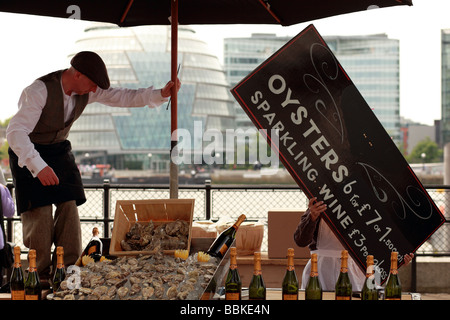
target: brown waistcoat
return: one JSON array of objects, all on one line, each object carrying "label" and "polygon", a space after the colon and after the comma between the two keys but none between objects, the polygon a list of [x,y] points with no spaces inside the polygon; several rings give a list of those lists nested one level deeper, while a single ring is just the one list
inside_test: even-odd
[{"label": "brown waistcoat", "polygon": [[42,112],[41,116],[33,131],[28,135],[33,143],[42,144],[51,144],[61,142],[67,139],[71,127],[75,120],[77,120],[82,113],[88,102],[88,94],[84,95],[75,95],[75,107],[68,121],[64,123],[64,117],[63,92],[61,86],[61,76],[64,70],[60,70],[41,77],[39,80],[43,81],[47,89],[47,100]]}]

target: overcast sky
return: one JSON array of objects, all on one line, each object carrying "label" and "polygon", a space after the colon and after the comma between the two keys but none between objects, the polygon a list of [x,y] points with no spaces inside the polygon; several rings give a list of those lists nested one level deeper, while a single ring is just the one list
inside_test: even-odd
[{"label": "overcast sky", "polygon": [[[441,60],[440,43],[442,29],[450,28],[450,0],[413,0],[414,7],[402,6],[391,8],[376,9],[308,22],[289,27],[266,25],[249,26],[245,25],[223,25],[193,26],[200,38],[208,43],[221,60],[223,56],[223,37],[249,36],[253,33],[275,33],[280,36],[295,36],[312,22],[321,35],[361,35],[385,33],[391,38],[400,40],[400,114],[405,117],[422,123],[432,125],[435,119],[439,119],[441,115],[441,76],[440,64]],[[72,52],[75,41],[81,37],[84,29],[90,23],[85,21],[0,13],[0,68],[1,72],[0,83],[2,102],[0,108],[0,121],[10,117],[16,112],[18,99],[23,88],[40,76],[55,70],[67,67],[67,55]]]}]

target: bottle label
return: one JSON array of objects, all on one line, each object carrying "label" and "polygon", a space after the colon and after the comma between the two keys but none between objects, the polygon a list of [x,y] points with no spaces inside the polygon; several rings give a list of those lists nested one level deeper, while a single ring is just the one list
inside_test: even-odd
[{"label": "bottle label", "polygon": [[298,295],[294,294],[283,294],[283,300],[298,300]]},{"label": "bottle label", "polygon": [[337,296],[336,295],[335,300],[351,300],[351,297],[349,296]]},{"label": "bottle label", "polygon": [[348,268],[346,267],[341,267],[340,272],[345,273],[349,272],[348,271]]},{"label": "bottle label", "polygon": [[29,271],[28,269],[29,273],[36,272],[37,270],[37,268],[35,267],[29,266]]},{"label": "bottle label", "polygon": [[39,300],[39,299],[38,295],[25,295],[25,300]]},{"label": "bottle label", "polygon": [[11,299],[14,300],[24,300],[25,298],[25,294],[24,290],[12,290],[11,293]]},{"label": "bottle label", "polygon": [[239,293],[226,293],[225,295],[225,299],[228,300],[240,300],[240,296]]},{"label": "bottle label", "polygon": [[386,298],[383,300],[401,300],[401,298]]},{"label": "bottle label", "polygon": [[253,274],[256,276],[262,275],[262,270],[254,270]]},{"label": "bottle label", "polygon": [[94,246],[91,246],[88,250],[88,251],[87,255],[91,255],[93,253],[97,252],[97,248],[94,244]]},{"label": "bottle label", "polygon": [[318,272],[316,271],[312,271],[311,270],[310,277],[318,277]]},{"label": "bottle label", "polygon": [[230,264],[230,269],[233,270],[237,269],[237,264]]},{"label": "bottle label", "polygon": [[292,271],[296,268],[292,265],[288,265],[287,267],[287,271]]},{"label": "bottle label", "polygon": [[223,257],[228,249],[228,246],[225,244],[223,244],[223,245],[220,249],[219,251],[222,255]]}]

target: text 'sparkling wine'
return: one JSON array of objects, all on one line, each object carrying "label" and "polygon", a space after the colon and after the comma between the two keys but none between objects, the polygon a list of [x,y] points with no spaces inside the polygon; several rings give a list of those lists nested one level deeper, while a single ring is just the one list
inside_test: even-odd
[{"label": "text 'sparkling wine'", "polygon": [[294,263],[294,249],[289,247],[287,254],[287,267],[284,278],[282,284],[282,300],[298,300],[298,293],[299,285],[297,276],[295,272]]},{"label": "text 'sparkling wine'", "polygon": [[349,278],[348,271],[348,250],[342,250],[341,255],[341,264],[340,273],[337,281],[335,287],[335,300],[351,300],[352,292],[352,285]]},{"label": "text 'sparkling wine'", "polygon": [[322,300],[322,288],[319,280],[318,267],[317,262],[318,264],[318,258],[316,253],[312,253],[311,256],[311,266],[310,277],[309,277],[307,285],[305,289],[305,300]]},{"label": "text 'sparkling wine'", "polygon": [[236,232],[241,224],[246,218],[246,216],[242,214],[233,225],[225,230],[217,237],[208,250],[207,253],[211,256],[217,257],[221,259],[225,254],[232,243],[236,236]]},{"label": "text 'sparkling wine'", "polygon": [[236,247],[232,247],[230,250],[230,265],[228,273],[225,282],[225,300],[241,300],[241,296],[242,284],[238,270],[237,265],[237,261],[236,257],[237,253],[236,251]]}]

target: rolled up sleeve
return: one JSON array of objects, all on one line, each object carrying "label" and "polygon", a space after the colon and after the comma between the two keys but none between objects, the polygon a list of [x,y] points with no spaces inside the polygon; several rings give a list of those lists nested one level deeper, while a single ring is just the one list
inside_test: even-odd
[{"label": "rolled up sleeve", "polygon": [[147,88],[134,89],[122,88],[110,88],[106,90],[98,88],[95,93],[91,93],[89,97],[89,103],[96,102],[104,104],[113,107],[123,107],[130,108],[147,106],[151,108],[155,108],[168,101],[168,99],[161,96],[161,89],[154,89],[152,86]]},{"label": "rolled up sleeve", "polygon": [[317,224],[320,219],[312,220],[309,209],[302,215],[302,216],[295,232],[294,233],[294,240],[297,245],[301,247],[306,247],[311,245],[314,241],[314,235],[316,228]]}]

